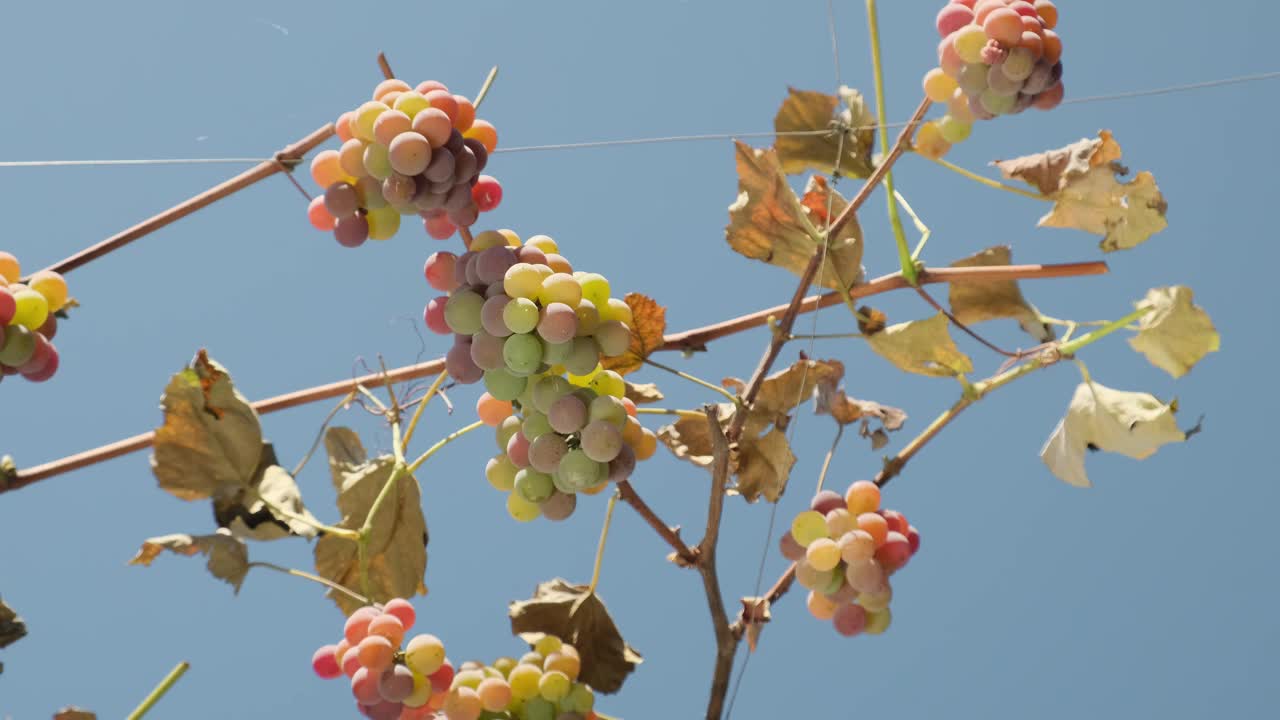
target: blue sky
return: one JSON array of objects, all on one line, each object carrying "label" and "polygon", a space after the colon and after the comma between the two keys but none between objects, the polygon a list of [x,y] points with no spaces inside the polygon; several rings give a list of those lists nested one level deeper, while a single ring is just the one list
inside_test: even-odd
[{"label": "blue sky", "polygon": [[[983,125],[949,159],[971,168],[1113,130],[1131,168],[1152,170],[1168,200],[1170,228],[1134,252],[1109,255],[1109,277],[1024,284],[1024,293],[1046,313],[1080,319],[1115,318],[1154,285],[1190,284],[1223,335],[1223,349],[1176,383],[1116,338],[1086,352],[1093,377],[1110,386],[1179,398],[1186,425],[1205,412],[1205,432],[1146,461],[1090,456],[1093,490],[1065,487],[1036,457],[1079,379],[1069,364],[1024,380],[973,408],[914,461],[885,494],[924,534],[922,553],[895,580],[894,625],[884,636],[843,639],[805,612],[800,592],[779,603],[739,691],[734,717],[858,716],[1027,718],[1264,716],[1280,699],[1274,679],[1280,626],[1270,600],[1280,586],[1271,511],[1280,500],[1269,451],[1275,342],[1265,319],[1279,253],[1270,235],[1278,84],[1271,82],[1060,108]],[[403,78],[439,80],[472,95],[493,63],[503,70],[483,109],[506,147],[677,134],[767,131],[787,86],[831,91],[836,85],[824,2],[380,3],[29,3],[6,8],[0,160],[267,156],[363,100],[379,78],[373,57],[382,49]],[[380,353],[396,366],[442,353],[443,341],[414,332],[429,294],[420,274],[423,258],[443,245],[407,228],[391,241],[347,251],[306,223],[304,202],[283,178],[273,178],[67,276],[83,307],[60,329],[61,373],[43,386],[8,380],[0,388],[0,451],[29,466],[155,427],[163,385],[202,346],[229,368],[246,396],[258,398],[346,377]],[[142,452],[0,497],[0,593],[27,618],[31,636],[1,652],[0,717],[40,718],[69,703],[121,718],[177,660],[193,666],[153,716],[191,718],[354,717],[345,686],[315,680],[308,663],[313,648],[339,637],[341,616],[315,585],[255,570],[238,596],[205,574],[202,561],[165,556],[149,569],[125,566],[144,537],[212,528],[211,512],[158,491]],[[722,234],[735,189],[732,143],[718,141],[501,155],[490,164],[507,197],[481,224],[555,236],[576,266],[605,273],[619,291],[644,291],[669,306],[669,327],[684,330],[786,300],[794,278],[730,252]],[[566,524],[515,525],[481,474],[493,442],[480,432],[453,444],[419,473],[431,536],[428,597],[417,599],[421,628],[443,637],[454,660],[519,653],[504,607],[552,576],[587,581],[606,501],[590,498]],[[1276,69],[1273,32],[1280,9],[1258,1],[1210,13],[1196,3],[1062,3],[1068,98],[1158,87]],[[700,717],[709,683],[713,641],[698,579],[665,563],[666,547],[625,507],[617,512],[599,588],[624,633],[647,659],[621,692],[597,707],[625,718]],[[234,174],[233,166],[2,169],[6,248],[32,268],[50,263]],[[899,165],[899,187],[934,231],[925,260],[941,265],[992,244],[1012,243],[1016,262],[1097,260],[1095,236],[1033,227],[1045,206],[978,186],[910,156]],[[911,417],[894,450],[955,399],[953,382],[900,375],[856,340],[820,341],[814,353],[846,362],[851,393],[906,408]],[[881,8],[890,121],[907,118],[934,57],[933,2],[905,0]],[[708,476],[663,454],[643,466],[635,485],[664,518],[698,538]],[[720,561],[726,598],[753,594],[770,507],[728,502]],[[833,429],[827,419],[800,413],[794,483],[777,512],[781,524],[805,503]],[[711,379],[749,376],[767,337],[758,331],[722,341],[679,367]],[[862,2],[836,2],[842,81],[871,92]],[[288,466],[308,448],[327,403],[266,416],[265,431]],[[870,275],[897,269],[879,193],[862,213]],[[852,437],[840,447],[831,485],[873,475],[880,457]],[[457,391],[455,418],[435,407],[419,436],[423,444],[468,422],[473,393]],[[337,516],[322,462],[299,478],[310,507],[324,519]],[[253,546],[254,558],[307,568],[311,549],[301,541]],[[681,407],[715,399],[669,376],[646,372]],[[876,300],[897,321],[930,314],[919,300],[903,295]],[[341,417],[385,449],[389,433],[356,411]],[[850,330],[848,314],[836,307],[819,314],[818,333]],[[1001,359],[960,338],[981,370],[994,371]],[[983,329],[1009,345],[1025,342],[1007,322]],[[786,565],[770,544],[763,578],[767,585]]]}]

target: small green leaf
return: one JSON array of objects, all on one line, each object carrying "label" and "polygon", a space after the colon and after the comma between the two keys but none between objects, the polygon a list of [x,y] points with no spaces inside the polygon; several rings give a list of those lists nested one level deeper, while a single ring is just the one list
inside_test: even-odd
[{"label": "small green leaf", "polygon": [[1140,460],[1150,457],[1162,444],[1185,441],[1186,435],[1175,424],[1176,403],[1165,404],[1150,394],[1115,390],[1094,382],[1080,383],[1075,391],[1066,415],[1059,423],[1041,451],[1041,459],[1060,480],[1079,487],[1091,487],[1084,461],[1087,450],[1095,449],[1122,454]]},{"label": "small green leaf", "polygon": [[512,632],[527,640],[526,634],[535,633],[553,635],[574,646],[581,656],[580,680],[600,692],[610,694],[619,691],[627,677],[643,660],[642,656],[624,640],[602,600],[585,585],[575,585],[559,578],[538,585],[532,598],[510,603],[509,610]]},{"label": "small green leaf", "polygon": [[1128,341],[1133,348],[1147,357],[1150,362],[1176,378],[1183,376],[1206,355],[1220,350],[1220,338],[1208,314],[1199,306],[1194,304],[1192,289],[1182,286],[1151,289],[1137,307],[1151,307],[1155,309],[1140,319],[1138,335]]},{"label": "small green leaf", "polygon": [[949,322],[944,314],[940,313],[930,318],[892,325],[877,333],[867,336],[867,340],[873,350],[902,370],[911,373],[939,377],[949,377],[972,372],[973,368],[972,361],[957,348],[948,331]]}]

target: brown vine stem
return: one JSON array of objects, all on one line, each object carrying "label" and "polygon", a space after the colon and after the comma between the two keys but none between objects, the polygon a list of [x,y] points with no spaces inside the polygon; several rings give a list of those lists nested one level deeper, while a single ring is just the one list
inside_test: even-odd
[{"label": "brown vine stem", "polygon": [[[443,357],[398,368],[385,373],[379,372],[287,393],[252,403],[252,407],[261,415],[358,392],[357,387],[376,388],[390,382],[405,382],[437,374],[445,370]],[[921,271],[920,283],[971,282],[995,280],[1060,278],[1104,274],[1109,270],[1103,261],[1052,265],[1024,265],[997,267],[946,268]],[[8,477],[0,471],[0,494],[23,488],[36,482],[145,449],[153,443],[154,433],[146,432],[37,466],[17,471]],[[769,308],[711,325],[665,336],[663,345],[657,350],[680,351],[703,350],[712,341],[766,325],[770,317],[775,317],[789,307],[785,305]],[[854,287],[849,293],[852,297],[861,298],[909,287],[899,273],[893,273]],[[810,312],[842,302],[839,292],[810,297],[799,306],[798,313]]]},{"label": "brown vine stem", "polygon": [[245,188],[280,172],[289,172],[309,152],[334,135],[335,129],[332,123],[328,123],[279,151],[273,157],[158,214],[50,266],[46,269],[64,274],[89,263]]},{"label": "brown vine stem", "polygon": [[[717,572],[716,559],[719,531],[730,467],[730,441],[720,427],[718,406],[708,404],[704,409],[710,430],[713,457],[706,532],[698,547],[699,560],[696,566],[701,577],[711,616],[716,644],[716,658],[706,716],[710,720],[715,720],[721,717],[730,682],[733,662],[739,641],[730,626],[723,599]],[[744,412],[738,412],[735,417],[746,416]]]},{"label": "brown vine stem", "polygon": [[684,566],[690,566],[696,564],[698,557],[697,552],[686,545],[679,535],[679,528],[666,525],[636,492],[634,488],[626,479],[617,483],[618,497],[632,507],[663,540],[674,549],[674,555],[673,560]]}]

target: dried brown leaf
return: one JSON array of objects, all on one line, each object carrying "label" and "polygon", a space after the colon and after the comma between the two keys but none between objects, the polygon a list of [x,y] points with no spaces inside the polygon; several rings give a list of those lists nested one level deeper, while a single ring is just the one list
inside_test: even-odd
[{"label": "dried brown leaf", "polygon": [[[950,300],[951,312],[959,322],[970,325],[990,320],[1006,318],[1017,320],[1022,328],[1040,342],[1049,342],[1055,338],[1053,327],[1039,321],[1039,312],[1025,299],[1016,280],[988,280],[975,282],[950,283]],[[995,246],[981,251],[976,254],[952,263],[951,267],[1006,266],[1011,264],[1011,250],[1009,246]]]},{"label": "dried brown leaf", "polygon": [[25,623],[10,606],[0,599],[0,648],[7,647],[27,635],[27,629]]},{"label": "dried brown leaf", "polygon": [[[736,145],[739,196],[729,208],[730,221],[726,228],[726,238],[731,247],[742,255],[784,268],[800,277],[813,255],[822,246],[824,221],[819,221],[792,190],[773,149],[758,150],[738,141]],[[823,275],[816,280],[824,287],[840,289],[842,280],[852,285],[862,280],[862,244],[861,231],[855,219],[844,226],[828,247]],[[844,199],[821,183],[811,183],[808,192],[810,204],[825,207],[829,195],[834,214],[846,206]]]},{"label": "dried brown leaf", "polygon": [[212,575],[232,585],[237,594],[249,570],[249,561],[247,545],[225,528],[219,528],[214,534],[202,535],[175,534],[151,538],[145,541],[129,564],[149,566],[161,552],[167,550],[176,554],[187,556],[202,554],[207,557],[206,567]]},{"label": "dried brown leaf", "polygon": [[973,371],[972,361],[957,348],[948,331],[949,321],[940,313],[928,319],[911,321],[890,326],[881,332],[868,336],[867,340],[873,350],[903,371],[935,377],[949,377]]},{"label": "dried brown leaf", "polygon": [[631,326],[631,341],[627,352],[618,357],[602,358],[602,366],[623,375],[636,371],[643,365],[644,359],[663,345],[666,326],[666,308],[648,296],[638,293],[628,293],[624,298],[632,313],[633,319]]},{"label": "dried brown leaf", "polygon": [[1199,306],[1194,304],[1192,289],[1182,286],[1151,289],[1137,307],[1149,306],[1156,309],[1140,318],[1138,335],[1128,340],[1130,345],[1145,356],[1154,365],[1166,371],[1175,378],[1183,376],[1206,355],[1220,350],[1220,338],[1208,314]]},{"label": "dried brown leaf", "polygon": [[870,306],[863,306],[858,309],[857,323],[860,332],[865,335],[872,335],[883,331],[887,324],[887,315],[882,311],[876,309]]},{"label": "dried brown leaf", "polygon": [[96,720],[97,717],[95,713],[73,706],[69,706],[61,709],[53,716],[53,720]]},{"label": "dried brown leaf", "polygon": [[[900,430],[908,417],[902,409],[867,400],[860,400],[847,395],[841,382],[845,366],[837,361],[827,361],[837,371],[819,382],[815,396],[815,413],[830,415],[839,425],[847,425],[860,421],[859,435],[871,439],[872,449],[879,449],[889,442],[887,432]],[[869,423],[874,420],[879,422],[880,428],[872,430]]]},{"label": "dried brown leaf", "polygon": [[655,383],[632,383],[627,380],[625,396],[637,405],[658,402],[666,398]]},{"label": "dried brown leaf", "polygon": [[762,495],[767,501],[776,503],[781,497],[797,459],[791,449],[785,433],[775,427],[760,437],[744,436],[738,445],[736,468],[737,482],[732,491],[750,502],[756,502]]},{"label": "dried brown leaf", "polygon": [[1023,180],[1054,200],[1054,208],[1037,223],[1042,227],[1075,228],[1103,236],[1100,246],[1104,252],[1133,248],[1167,227],[1167,204],[1150,172],[1140,172],[1131,181],[1122,184],[1116,179],[1129,173],[1128,169],[1119,163],[1121,149],[1109,131],[1101,130],[1097,139],[1086,139],[1059,149],[994,163],[1007,178]]},{"label": "dried brown leaf", "polygon": [[626,643],[602,600],[585,585],[575,585],[558,578],[538,584],[531,599],[512,602],[509,607],[512,632],[527,640],[526,633],[553,635],[573,645],[581,656],[580,681],[603,693],[615,693],[621,688],[626,678],[643,660],[642,656]]},{"label": "dried brown leaf", "polygon": [[[797,174],[811,169],[826,174],[836,171],[847,177],[866,178],[873,170],[871,155],[873,146],[875,121],[858,91],[841,86],[839,98],[825,93],[788,88],[788,95],[775,115],[776,149],[782,169],[789,174]],[[787,135],[783,133],[810,131],[831,129],[830,133],[818,135]],[[842,99],[846,107],[838,108]]]},{"label": "dried brown leaf", "polygon": [[[418,483],[412,475],[402,474],[396,482],[392,495],[379,508],[368,545],[370,591],[367,595],[376,602],[384,602],[396,597],[406,598],[425,593],[424,577],[427,563],[427,529],[422,510]],[[337,504],[343,516],[337,527],[355,530],[360,529],[380,492],[390,478],[395,465],[395,458],[387,454],[369,460],[356,434],[348,428],[334,427],[326,432],[326,446],[331,451],[330,468],[334,486],[338,493]],[[317,574],[348,588],[362,588],[357,544],[346,539],[325,534],[315,544],[315,561]],[[347,615],[360,607],[360,603],[344,593],[330,592],[330,596]]]},{"label": "dried brown leaf", "polygon": [[[709,467],[713,459],[713,455],[709,422],[701,412],[691,415],[682,415],[673,423],[659,428],[657,436],[676,457],[702,467]],[[736,407],[730,403],[718,404],[720,423],[723,429],[727,431]]]}]

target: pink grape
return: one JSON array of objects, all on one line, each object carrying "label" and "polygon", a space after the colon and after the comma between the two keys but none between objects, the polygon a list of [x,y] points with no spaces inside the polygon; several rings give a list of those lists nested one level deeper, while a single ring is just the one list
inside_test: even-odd
[{"label": "pink grape", "polygon": [[424,176],[433,183],[452,182],[453,174],[456,162],[453,153],[446,148],[442,147],[433,152],[429,163],[423,171]]},{"label": "pink grape", "polygon": [[53,359],[55,352],[52,344],[42,335],[38,333],[31,333],[30,337],[35,341],[35,348],[28,360],[17,367],[17,372],[25,377],[39,375]]},{"label": "pink grape", "polygon": [[552,302],[541,309],[539,322],[536,329],[539,336],[549,343],[560,344],[571,341],[577,333],[578,327],[578,316],[574,309],[568,305],[558,302]]},{"label": "pink grape", "polygon": [[434,289],[441,292],[450,292],[456,289],[458,285],[454,272],[457,257],[454,253],[446,251],[437,251],[428,257],[424,266],[424,276],[429,285]]},{"label": "pink grape", "polygon": [[369,226],[366,217],[361,214],[357,214],[338,219],[335,224],[333,232],[339,244],[345,247],[352,248],[362,245],[369,238]]},{"label": "pink grape", "polygon": [[384,613],[395,617],[401,621],[403,629],[406,631],[412,628],[416,619],[416,612],[413,606],[408,600],[401,598],[393,598],[383,605],[383,611]]},{"label": "pink grape", "polygon": [[381,672],[392,665],[395,647],[390,640],[383,636],[370,634],[363,638],[355,648],[361,663],[366,668],[375,672]]},{"label": "pink grape", "polygon": [[481,309],[481,321],[483,329],[493,337],[504,338],[513,333],[507,326],[503,318],[503,312],[511,301],[510,297],[504,294],[496,294],[486,299]]},{"label": "pink grape", "polygon": [[340,219],[348,217],[356,213],[360,206],[359,200],[354,187],[348,183],[339,181],[329,186],[324,193],[324,206],[334,218]]},{"label": "pink grape", "polygon": [[621,432],[616,424],[605,420],[597,420],[588,424],[582,429],[580,439],[582,449],[589,458],[598,462],[607,463],[611,461],[620,453],[623,443]]},{"label": "pink grape", "polygon": [[[324,196],[317,196],[311,200],[308,209],[308,218],[313,227],[322,231],[332,231],[337,220],[327,209],[324,202]],[[7,324],[8,320],[4,317],[3,302],[0,298],[0,325]],[[12,301],[12,297],[4,289],[0,288],[0,292],[7,296]]]},{"label": "pink grape", "polygon": [[474,384],[482,379],[484,371],[475,364],[471,357],[469,343],[460,343],[454,345],[445,355],[445,367],[450,377],[460,384]]},{"label": "pink grape", "polygon": [[936,17],[936,26],[940,36],[945,37],[965,26],[970,24],[974,18],[973,10],[960,4],[951,3],[943,7]]},{"label": "pink grape", "polygon": [[448,140],[452,131],[452,125],[447,115],[443,112],[436,108],[428,108],[417,113],[412,120],[412,130],[426,137],[433,149],[442,148]]},{"label": "pink grape", "polygon": [[380,676],[378,688],[382,699],[388,702],[399,703],[412,694],[414,684],[412,671],[405,665],[396,664],[384,671]]},{"label": "pink grape", "polygon": [[476,365],[483,370],[494,370],[504,368],[505,364],[503,355],[504,343],[503,339],[495,337],[482,330],[472,335],[471,350],[471,356]]},{"label": "pink grape", "polygon": [[856,604],[846,604],[836,609],[832,619],[833,626],[840,635],[847,637],[854,636],[862,632],[866,625],[867,615],[865,609]]},{"label": "pink grape", "polygon": [[822,490],[813,497],[810,504],[810,509],[820,513],[825,517],[826,514],[836,509],[847,509],[845,500],[839,493],[829,490]]},{"label": "pink grape", "polygon": [[781,554],[787,559],[793,562],[797,562],[805,558],[807,549],[799,544],[789,530],[784,533],[780,539],[779,544]]},{"label": "pink grape", "polygon": [[508,246],[495,246],[481,251],[476,257],[477,275],[482,283],[489,284],[503,280],[508,269],[517,263],[515,254]]},{"label": "pink grape", "polygon": [[608,471],[608,480],[615,483],[629,478],[636,468],[637,460],[635,452],[630,445],[624,443],[615,457],[609,462]]},{"label": "pink grape", "polygon": [[990,12],[982,23],[983,29],[989,38],[1007,46],[1015,46],[1020,41],[1023,30],[1022,20],[1016,12],[1007,8],[999,8]]},{"label": "pink grape", "polygon": [[571,394],[559,398],[552,404],[547,416],[552,427],[555,431],[565,434],[570,434],[582,429],[587,419],[587,408],[583,400],[576,395]]},{"label": "pink grape", "polygon": [[412,120],[407,114],[400,110],[391,109],[382,113],[376,118],[373,126],[374,140],[381,145],[390,146],[395,138],[403,133],[409,132],[412,128]]},{"label": "pink grape", "polygon": [[432,151],[429,141],[421,134],[410,131],[398,134],[388,146],[388,157],[392,167],[395,171],[408,176],[414,176],[423,172],[428,166],[432,157]]},{"label": "pink grape", "polygon": [[522,469],[530,466],[529,457],[530,443],[523,433],[516,433],[507,441],[506,452],[508,458],[515,467]]},{"label": "pink grape", "polygon": [[424,321],[427,327],[433,332],[442,335],[447,335],[452,332],[449,328],[444,316],[445,305],[447,301],[447,296],[442,296],[433,299],[427,303],[424,313]]},{"label": "pink grape", "polygon": [[369,636],[378,636],[386,638],[394,648],[399,646],[403,640],[405,628],[402,622],[394,615],[384,613],[372,619],[368,627]]},{"label": "pink grape", "polygon": [[342,673],[349,678],[353,677],[357,670],[363,667],[359,659],[358,653],[353,646],[344,655],[341,664]]},{"label": "pink grape", "polygon": [[400,702],[392,702],[385,700],[371,706],[360,706],[371,720],[401,720],[404,707]]},{"label": "pink grape", "polygon": [[438,240],[447,240],[457,231],[457,227],[451,222],[445,213],[438,212],[424,218],[424,227],[429,236]]},{"label": "pink grape", "polygon": [[887,587],[887,580],[884,570],[876,560],[868,559],[848,564],[844,575],[849,585],[860,592],[878,592]]},{"label": "pink grape", "polygon": [[344,625],[344,637],[352,647],[356,645],[368,635],[368,627],[373,618],[378,616],[379,611],[369,605],[358,609],[349,616]]},{"label": "pink grape", "polygon": [[876,559],[886,571],[891,573],[905,565],[910,558],[912,553],[908,538],[900,532],[890,531],[885,541],[876,551],[875,555]]},{"label": "pink grape", "polygon": [[417,192],[416,178],[394,172],[382,181],[381,190],[384,199],[390,204],[397,207],[411,204]]},{"label": "pink grape", "polygon": [[379,691],[379,681],[381,671],[371,671],[366,665],[357,669],[351,680],[352,692],[358,703],[367,706],[377,704],[383,700]]},{"label": "pink grape", "polygon": [[540,435],[530,443],[528,454],[529,462],[532,467],[540,472],[549,474],[554,472],[558,467],[560,461],[569,449],[564,437],[555,432]]},{"label": "pink grape", "polygon": [[337,649],[337,645],[324,645],[314,652],[312,662],[313,672],[322,679],[332,679],[340,676],[342,672],[335,653]]},{"label": "pink grape", "polygon": [[915,554],[918,550],[920,546],[920,533],[913,525],[908,527],[907,537],[911,553]]}]

